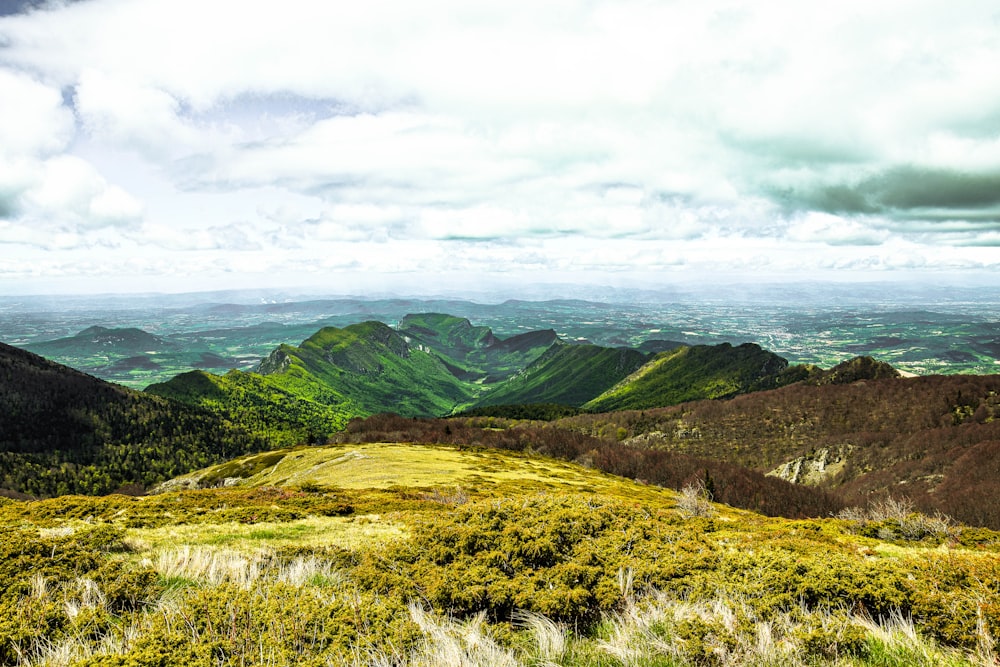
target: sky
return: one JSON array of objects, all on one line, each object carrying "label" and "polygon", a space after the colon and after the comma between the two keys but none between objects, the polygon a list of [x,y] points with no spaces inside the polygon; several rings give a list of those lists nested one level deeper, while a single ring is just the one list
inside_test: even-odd
[{"label": "sky", "polygon": [[406,1],[90,0],[71,2],[0,0],[0,294],[177,291],[302,286],[343,293],[373,289],[420,290],[562,282],[646,286],[689,280],[928,279],[1000,285],[1000,6],[993,0],[844,0],[837,2],[699,0]]}]

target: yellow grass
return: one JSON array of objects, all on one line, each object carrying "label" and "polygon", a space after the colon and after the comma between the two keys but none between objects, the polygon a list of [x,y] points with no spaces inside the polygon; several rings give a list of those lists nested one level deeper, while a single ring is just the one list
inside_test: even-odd
[{"label": "yellow grass", "polygon": [[286,522],[264,522],[248,524],[234,522],[211,524],[186,524],[149,528],[128,529],[127,542],[139,552],[148,552],[181,545],[218,547],[250,553],[258,551],[262,548],[287,546],[308,547],[335,546],[351,550],[406,538],[408,534],[405,524],[376,514],[347,517],[312,517]]},{"label": "yellow grass", "polygon": [[[659,505],[674,505],[675,492],[646,486],[566,462],[490,450],[472,450],[440,445],[421,445],[390,443],[367,443],[292,449],[276,464],[236,483],[241,486],[265,486],[298,487],[309,484],[355,490],[401,488],[426,489],[451,489],[459,487],[474,496],[516,493],[551,492],[599,493],[631,498]],[[212,475],[213,467],[184,476],[189,480]]]}]

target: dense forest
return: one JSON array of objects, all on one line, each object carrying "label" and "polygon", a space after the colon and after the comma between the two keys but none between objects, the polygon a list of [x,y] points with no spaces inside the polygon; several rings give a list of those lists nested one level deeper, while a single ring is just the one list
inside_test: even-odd
[{"label": "dense forest", "polygon": [[823,451],[837,465],[820,484],[849,504],[863,505],[875,495],[906,496],[925,512],[939,511],[970,524],[1000,528],[1000,507],[983,499],[1000,497],[1000,419],[1000,376],[973,376],[963,375],[865,380],[835,384],[802,383],[776,390],[747,394],[724,401],[699,401],[666,408],[569,416],[553,422],[551,426],[649,448],[721,460],[765,472],[800,457],[811,458]]},{"label": "dense forest", "polygon": [[139,490],[181,473],[266,447],[268,442],[208,411],[196,409],[105,382],[17,348],[0,344],[0,489],[39,497],[72,493],[102,494],[118,490]]}]

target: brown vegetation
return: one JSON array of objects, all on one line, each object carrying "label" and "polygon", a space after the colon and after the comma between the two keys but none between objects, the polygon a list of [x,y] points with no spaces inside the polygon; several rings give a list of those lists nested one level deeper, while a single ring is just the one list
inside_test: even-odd
[{"label": "brown vegetation", "polygon": [[743,395],[727,401],[702,401],[661,409],[566,417],[553,425],[597,437],[621,439],[652,448],[725,461],[765,472],[785,462],[828,448],[845,456],[844,468],[822,484],[848,504],[863,505],[874,495],[907,496],[924,513],[942,512],[966,523],[1000,529],[1000,506],[983,500],[1000,497],[1000,376],[933,376],[909,379],[889,379],[817,386],[799,384],[771,391]]},{"label": "brown vegetation", "polygon": [[581,463],[612,474],[678,490],[700,480],[709,480],[714,501],[775,516],[794,518],[828,516],[844,506],[832,495],[817,489],[792,484],[730,463],[674,452],[629,446],[575,431],[533,423],[526,423],[502,429],[488,427],[498,422],[488,418],[456,419],[410,419],[388,414],[352,421],[345,432],[335,438],[337,442],[380,442],[443,443],[518,451],[528,451],[545,456]]}]

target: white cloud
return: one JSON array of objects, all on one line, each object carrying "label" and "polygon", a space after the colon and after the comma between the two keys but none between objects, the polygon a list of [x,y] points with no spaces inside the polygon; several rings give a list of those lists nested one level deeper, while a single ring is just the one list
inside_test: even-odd
[{"label": "white cloud", "polygon": [[110,226],[128,226],[138,221],[142,211],[142,204],[120,188],[110,184],[87,162],[72,156],[65,155],[46,160],[42,165],[38,183],[24,194],[27,217],[35,219],[36,224],[46,227],[79,227],[83,229]]},{"label": "white cloud", "polygon": [[[992,246],[997,228],[987,191],[1000,169],[1000,47],[995,3],[977,0],[816,4],[618,0],[483,3],[374,1],[363,3],[161,0],[88,0],[0,20],[0,99],[19,101],[0,107],[0,242],[34,247],[132,252],[137,272],[218,266],[267,278],[253,267],[298,266],[307,274],[328,270],[421,271],[443,264],[470,271],[673,271],[724,267],[797,271],[824,264],[834,270],[996,266],[981,250]],[[910,176],[928,183],[929,197],[907,186]]]},{"label": "white cloud", "polygon": [[887,230],[860,223],[854,220],[818,212],[812,212],[791,223],[787,235],[790,240],[807,243],[821,243],[832,246],[873,246],[880,245],[890,238],[890,234]]},{"label": "white cloud", "polygon": [[149,154],[152,159],[170,156],[185,148],[189,151],[197,147],[197,134],[189,125],[179,118],[180,102],[165,91],[144,84],[117,80],[94,69],[86,69],[81,72],[75,88],[75,107],[87,132],[113,147],[121,146]]},{"label": "white cloud", "polygon": [[0,106],[0,157],[6,160],[28,157],[45,157],[63,151],[72,137],[74,122],[72,113],[63,106],[59,90],[31,78],[27,75],[0,66],[0,99],[5,101]]}]

